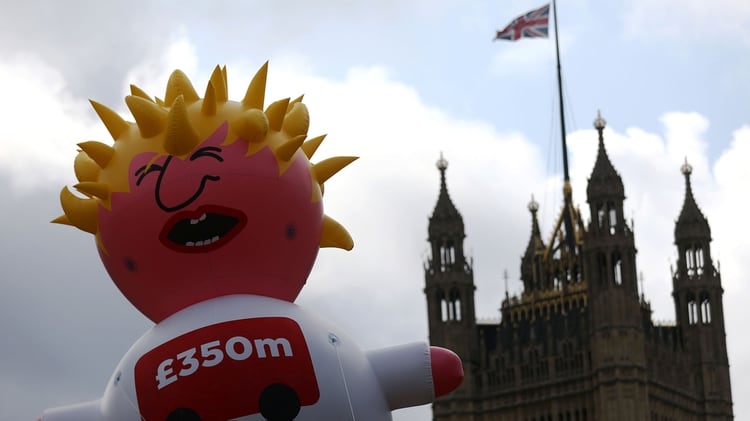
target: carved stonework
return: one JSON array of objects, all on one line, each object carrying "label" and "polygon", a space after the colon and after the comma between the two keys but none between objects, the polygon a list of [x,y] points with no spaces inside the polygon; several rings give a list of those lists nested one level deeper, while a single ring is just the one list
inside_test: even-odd
[{"label": "carved stonework", "polygon": [[672,279],[677,321],[667,326],[653,323],[650,304],[639,289],[634,234],[622,215],[625,195],[622,179],[610,161],[603,140],[605,121],[599,117],[594,123],[599,135],[599,150],[586,191],[592,220],[585,226],[575,206],[563,206],[551,237],[545,241],[540,233],[535,199],[528,206],[531,216],[530,238],[521,258],[520,277],[524,287],[522,295],[501,297],[500,321],[477,321],[474,312],[474,287],[472,263],[463,255],[464,222],[448,194],[446,183],[447,162],[442,156],[438,163],[441,182],[439,196],[428,229],[432,253],[425,264],[425,290],[431,343],[453,349],[461,356],[467,377],[459,390],[433,403],[434,420],[516,419],[521,420],[732,420],[733,416],[728,359],[726,349],[721,279],[710,255],[710,228],[692,193],[689,164],[682,167],[686,182],[685,200],[675,226],[675,242],[679,257]]}]

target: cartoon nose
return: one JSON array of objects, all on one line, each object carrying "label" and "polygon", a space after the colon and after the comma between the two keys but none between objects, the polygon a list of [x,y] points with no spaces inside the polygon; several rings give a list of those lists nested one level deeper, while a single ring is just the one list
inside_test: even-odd
[{"label": "cartoon nose", "polygon": [[165,211],[170,212],[179,210],[187,206],[199,197],[205,187],[207,182],[212,181],[218,181],[221,177],[208,174],[191,172],[189,167],[191,164],[170,156],[165,163],[157,181],[156,190],[156,196],[157,204]]},{"label": "cartoon nose", "polygon": [[300,411],[301,406],[298,394],[294,389],[284,384],[272,384],[265,388],[261,394],[259,400],[259,406],[261,415],[268,421],[293,421]]}]

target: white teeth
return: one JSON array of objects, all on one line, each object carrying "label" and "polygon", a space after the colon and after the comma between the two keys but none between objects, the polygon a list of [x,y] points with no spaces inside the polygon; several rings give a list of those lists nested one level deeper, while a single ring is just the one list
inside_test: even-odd
[{"label": "white teeth", "polygon": [[219,240],[221,238],[217,235],[213,237],[214,238],[203,240],[205,241],[197,241],[195,242],[189,241],[185,243],[185,246],[191,247],[200,246],[206,246]]},{"label": "white teeth", "polygon": [[193,225],[197,224],[202,221],[204,221],[207,217],[206,213],[204,213],[197,219],[190,219],[190,224]]},{"label": "white teeth", "polygon": [[203,246],[208,245],[219,240],[219,236],[214,236],[213,238],[205,240],[202,243]]}]

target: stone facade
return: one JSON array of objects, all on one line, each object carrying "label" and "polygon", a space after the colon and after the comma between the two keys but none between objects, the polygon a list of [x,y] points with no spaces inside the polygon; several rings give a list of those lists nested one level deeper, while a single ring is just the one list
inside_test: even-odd
[{"label": "stone facade", "polygon": [[475,287],[471,260],[464,255],[463,244],[465,233],[461,215],[450,199],[446,183],[447,162],[442,158],[437,162],[441,180],[440,193],[428,227],[431,256],[425,263],[425,288],[431,344],[454,350],[463,360],[466,377],[460,389],[432,404],[434,420],[499,420],[546,421],[643,420],[666,421],[701,420],[732,420],[733,414],[722,302],[721,277],[712,260],[710,225],[695,202],[690,181],[691,166],[684,164],[685,194],[683,207],[675,226],[675,244],[679,255],[672,281],[677,322],[671,325],[658,325],[652,322],[650,304],[639,294],[634,233],[623,217],[624,189],[622,179],[608,158],[603,139],[604,120],[598,119],[599,151],[586,189],[591,221],[585,224],[572,203],[569,182],[564,187],[565,201],[551,239],[546,245],[540,234],[535,201],[529,204],[532,226],[529,242],[521,261],[521,279],[525,287],[520,296],[506,296],[501,305],[501,320],[498,324],[477,323],[474,306]]}]

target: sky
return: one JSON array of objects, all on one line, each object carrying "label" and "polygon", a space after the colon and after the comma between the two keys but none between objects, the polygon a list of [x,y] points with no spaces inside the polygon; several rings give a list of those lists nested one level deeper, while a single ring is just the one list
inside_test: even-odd
[{"label": "sky", "polygon": [[[548,236],[562,200],[562,168],[553,40],[492,41],[495,31],[542,2],[527,0],[492,1],[424,0],[342,1],[128,1],[4,1],[0,1],[0,79],[4,89],[0,106],[0,228],[4,234],[0,249],[0,421],[35,419],[47,408],[99,398],[115,365],[135,340],[153,325],[118,292],[103,269],[90,234],[48,222],[60,214],[59,190],[76,183],[71,164],[79,142],[111,139],[87,101],[94,98],[130,118],[123,100],[131,83],[162,97],[169,73],[179,67],[201,92],[215,64],[227,65],[231,99],[240,100],[252,75],[268,59],[268,100],[304,95],[311,117],[310,134],[329,134],[314,158],[356,154],[360,159],[326,183],[325,212],[346,226],[355,240],[355,250],[323,249],[297,302],[349,331],[365,350],[427,339],[423,263],[428,256],[427,221],[436,203],[440,179],[435,163],[442,152],[449,163],[446,179],[452,200],[462,214],[466,228],[465,249],[474,260],[477,318],[497,319],[507,269],[509,294],[520,293],[519,262],[530,234],[530,215],[526,208],[532,194],[539,203],[542,232]],[[672,233],[685,193],[680,167],[686,158],[693,167],[693,192],[713,231],[712,253],[721,270],[735,418],[750,418],[750,365],[750,343],[741,326],[750,316],[750,289],[743,280],[743,262],[750,261],[750,229],[747,225],[750,148],[750,3],[740,0],[630,0],[626,1],[560,0],[558,17],[573,197],[586,216],[585,186],[594,164],[597,142],[592,123],[598,109],[608,123],[604,133],[608,155],[625,181],[625,214],[634,225],[638,267],[655,321],[674,322],[670,267],[677,260]],[[395,420],[430,420],[429,406],[395,411]]]}]

